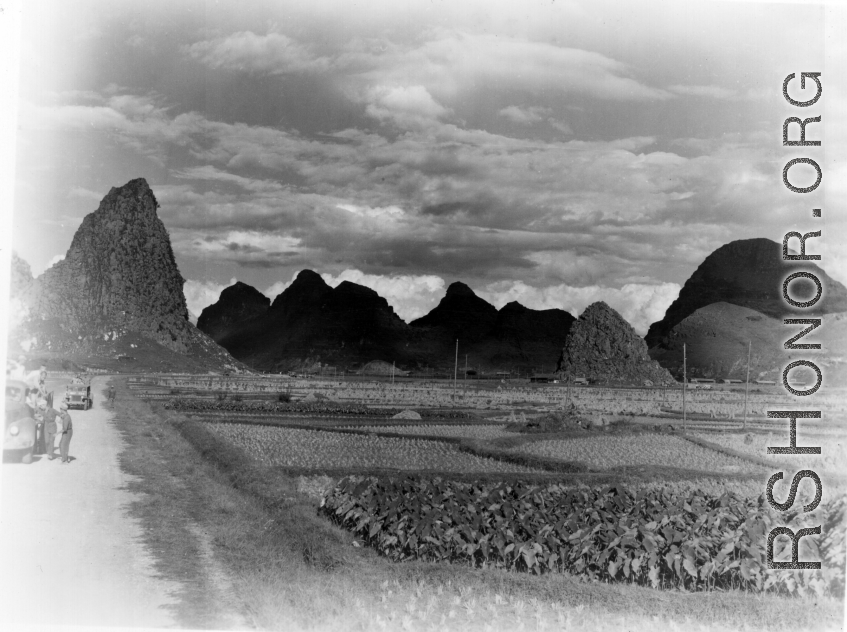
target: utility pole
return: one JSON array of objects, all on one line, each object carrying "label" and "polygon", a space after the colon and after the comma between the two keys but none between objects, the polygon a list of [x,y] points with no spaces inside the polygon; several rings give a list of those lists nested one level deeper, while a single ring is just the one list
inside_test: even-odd
[{"label": "utility pole", "polygon": [[458,344],[459,342],[457,338],[456,343],[455,361],[454,368],[454,390],[453,388],[454,402],[455,400],[456,389],[457,383],[458,349]]},{"label": "utility pole", "polygon": [[686,346],[684,343],[683,348],[684,355],[683,376],[683,430],[686,431],[686,401],[687,379],[687,363]]},{"label": "utility pole", "polygon": [[748,348],[747,371],[745,389],[744,414],[742,426],[742,430],[746,430],[747,416],[747,406],[748,402],[749,382],[750,366],[751,350],[751,341],[748,341]]},{"label": "utility pole", "polygon": [[395,366],[395,361],[393,361],[392,364],[392,375],[391,373],[392,381],[392,385],[394,384]]}]

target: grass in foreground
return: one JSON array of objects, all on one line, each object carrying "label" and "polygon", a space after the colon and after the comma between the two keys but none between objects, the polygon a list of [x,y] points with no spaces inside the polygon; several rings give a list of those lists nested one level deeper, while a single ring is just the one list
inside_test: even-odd
[{"label": "grass in foreground", "polygon": [[[465,630],[612,629],[645,630],[797,629],[804,624],[814,630],[841,628],[842,603],[835,600],[814,601],[735,592],[691,593],[653,590],[625,584],[586,583],[566,575],[532,576],[508,572],[472,569],[463,566],[416,563],[393,564],[357,544],[353,536],[316,516],[316,505],[302,479],[278,469],[257,466],[239,450],[217,439],[201,425],[131,398],[122,388],[116,405],[117,421],[128,443],[121,463],[139,477],[138,488],[146,497],[131,509],[144,523],[162,573],[187,584],[179,614],[186,627],[236,627],[240,622],[263,629],[376,630]],[[203,557],[197,531],[207,534],[214,560]],[[216,559],[224,576],[206,569]],[[229,583],[232,598],[228,603],[222,588]]]}]

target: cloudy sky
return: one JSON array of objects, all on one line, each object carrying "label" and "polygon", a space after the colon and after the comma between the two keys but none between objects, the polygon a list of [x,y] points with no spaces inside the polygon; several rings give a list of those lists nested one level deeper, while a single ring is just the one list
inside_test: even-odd
[{"label": "cloudy sky", "polygon": [[[826,6],[723,2],[412,1],[396,2],[147,2],[26,2],[23,15],[14,233],[15,248],[39,273],[64,254],[78,225],[110,188],[145,176],[161,204],[159,213],[171,236],[190,307],[196,314],[236,278],[274,297],[304,268],[316,270],[334,285],[345,278],[377,289],[407,321],[433,308],[451,282],[460,279],[498,307],[513,299],[535,308],[561,307],[577,315],[590,303],[603,298],[642,332],[662,315],[687,277],[712,250],[734,239],[763,236],[779,241],[785,231],[824,228],[823,267],[841,281],[847,257],[836,246],[836,230],[843,234],[845,209],[824,201],[847,194],[847,171],[828,142],[820,148],[784,148],[780,129],[785,116],[824,114],[825,126],[809,126],[809,139],[823,139],[845,94],[826,71]],[[812,195],[791,194],[781,184],[781,167],[794,156],[814,156],[825,167],[824,185]],[[784,76],[805,71],[823,71],[825,94],[819,108],[791,108],[780,95]],[[802,165],[791,172],[798,186],[812,183],[813,172]],[[825,207],[823,219],[811,223],[811,207]]]}]

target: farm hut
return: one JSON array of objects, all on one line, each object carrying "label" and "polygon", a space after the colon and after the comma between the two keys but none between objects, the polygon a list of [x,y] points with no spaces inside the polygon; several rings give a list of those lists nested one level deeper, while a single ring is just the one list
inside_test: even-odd
[{"label": "farm hut", "polygon": [[775,385],[776,383],[775,381],[771,380],[754,380],[754,383],[758,385]]}]

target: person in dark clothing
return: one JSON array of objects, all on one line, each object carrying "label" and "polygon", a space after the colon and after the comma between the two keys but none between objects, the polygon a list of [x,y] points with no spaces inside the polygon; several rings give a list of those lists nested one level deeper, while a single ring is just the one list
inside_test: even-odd
[{"label": "person in dark clothing", "polygon": [[36,440],[33,453],[37,455],[46,453],[47,449],[46,447],[45,424],[49,419],[55,422],[55,411],[51,408],[46,400],[42,398],[38,400],[37,409],[33,419],[36,421]]},{"label": "person in dark clothing", "polygon": [[70,441],[73,435],[73,426],[71,418],[67,411],[68,409],[67,403],[63,401],[60,407],[61,431],[60,448],[60,452],[62,463],[69,463],[70,459],[68,454]]}]

